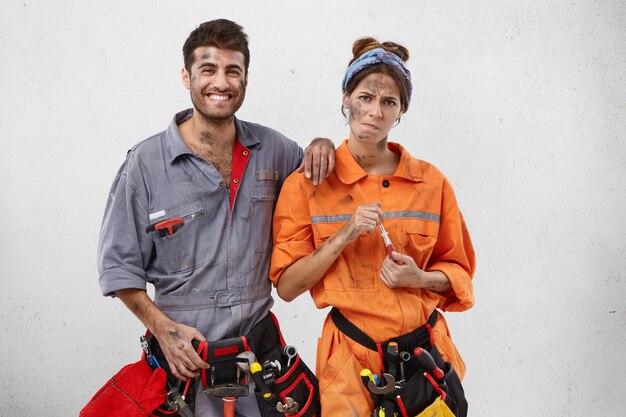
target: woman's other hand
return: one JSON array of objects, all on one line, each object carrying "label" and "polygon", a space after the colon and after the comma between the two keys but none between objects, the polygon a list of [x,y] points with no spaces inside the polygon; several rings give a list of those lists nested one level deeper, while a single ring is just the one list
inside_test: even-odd
[{"label": "woman's other hand", "polygon": [[380,279],[390,288],[421,288],[437,292],[446,292],[452,289],[450,282],[446,275],[440,271],[424,271],[419,268],[412,257],[394,251],[392,254],[393,259],[388,256],[385,258],[381,267]]}]

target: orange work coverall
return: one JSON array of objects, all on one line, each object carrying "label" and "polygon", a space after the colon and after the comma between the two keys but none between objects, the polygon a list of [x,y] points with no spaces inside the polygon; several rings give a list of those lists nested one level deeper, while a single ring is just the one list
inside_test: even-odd
[{"label": "orange work coverall", "polygon": [[[345,248],[323,277],[309,292],[318,308],[336,306],[344,316],[378,343],[410,332],[426,324],[428,317],[437,307],[445,311],[465,311],[474,304],[472,281],[475,264],[474,250],[451,185],[442,173],[431,164],[414,158],[399,144],[388,142],[389,149],[400,154],[400,161],[393,175],[384,176],[368,175],[358,164],[350,153],[345,140],[336,152],[335,170],[321,185],[315,186],[300,173],[293,173],[284,183],[274,215],[274,244],[269,277],[276,286],[283,271],[299,259],[310,254],[326,240],[344,226],[359,205],[382,202],[383,223],[397,251],[411,256],[422,270],[444,272],[453,287],[449,293],[441,294],[424,289],[402,288],[389,288],[379,278],[381,266],[386,255],[385,246],[378,227],[373,234],[363,234]],[[376,372],[382,368],[378,354],[355,342],[337,329],[328,316],[318,341],[316,371],[319,381],[323,416],[369,416],[374,405],[359,376],[361,369],[368,368]],[[465,365],[451,340],[446,322],[440,313],[432,334],[436,347],[444,359],[452,364],[461,379],[465,374]]]}]

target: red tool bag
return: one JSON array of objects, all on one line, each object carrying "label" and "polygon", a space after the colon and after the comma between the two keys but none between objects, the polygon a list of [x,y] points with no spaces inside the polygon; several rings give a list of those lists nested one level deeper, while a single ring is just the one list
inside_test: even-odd
[{"label": "red tool bag", "polygon": [[135,363],[126,365],[103,386],[80,412],[79,417],[147,417],[159,406],[166,401],[166,372],[162,369],[153,370],[144,359]]}]

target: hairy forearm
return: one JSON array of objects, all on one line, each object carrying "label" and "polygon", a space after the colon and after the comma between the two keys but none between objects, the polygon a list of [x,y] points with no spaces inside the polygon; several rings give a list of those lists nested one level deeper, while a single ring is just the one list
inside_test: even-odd
[{"label": "hairy forearm", "polygon": [[330,267],[335,261],[348,243],[344,231],[340,230],[339,232],[329,238],[318,248],[310,254],[298,260],[284,271],[280,278],[277,288],[278,295],[285,301],[291,301],[314,286],[323,276]]},{"label": "hairy forearm", "polygon": [[157,307],[144,290],[136,289],[124,289],[116,292],[116,296],[121,299],[128,309],[132,311],[146,327],[152,333],[159,338],[159,334],[167,323],[171,323],[171,319]]}]

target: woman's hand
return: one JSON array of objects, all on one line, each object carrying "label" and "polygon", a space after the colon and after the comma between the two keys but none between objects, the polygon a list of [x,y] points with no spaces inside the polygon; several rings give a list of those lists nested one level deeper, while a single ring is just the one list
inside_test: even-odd
[{"label": "woman's hand", "polygon": [[358,206],[348,222],[342,227],[341,232],[344,236],[346,243],[350,242],[356,239],[363,233],[373,233],[376,227],[382,220],[381,202],[377,202],[373,204],[363,205]]},{"label": "woman's hand", "polygon": [[392,252],[393,259],[388,256],[384,259],[381,269],[380,278],[389,288],[400,288],[404,287],[411,288],[422,288],[422,280],[423,272],[417,265],[412,257],[396,252]]},{"label": "woman's hand", "polygon": [[452,289],[450,282],[446,275],[440,271],[424,271],[419,268],[412,257],[394,251],[391,258],[388,256],[385,258],[381,267],[380,279],[390,288],[421,288],[441,293],[449,291]]}]

